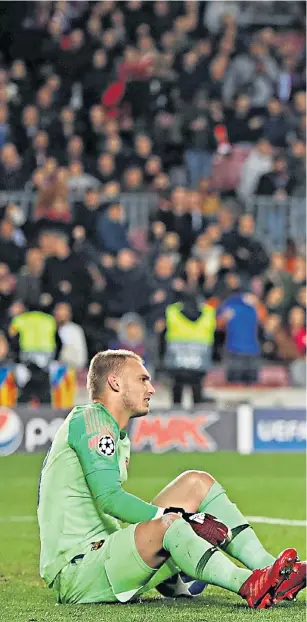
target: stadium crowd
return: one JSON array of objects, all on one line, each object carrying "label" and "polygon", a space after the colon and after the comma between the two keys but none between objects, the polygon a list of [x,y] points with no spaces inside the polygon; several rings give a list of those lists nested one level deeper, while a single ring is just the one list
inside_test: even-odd
[{"label": "stadium crowd", "polygon": [[[284,226],[283,207],[290,197],[305,198],[306,116],[304,39],[302,33],[304,2],[287,3],[287,22],[275,29],[275,14],[284,3],[266,2],[259,12],[259,2],[132,2],[23,2],[4,15],[0,44],[0,189],[3,198],[0,214],[0,364],[17,359],[9,324],[25,310],[40,310],[55,316],[60,342],[57,358],[81,370],[99,349],[122,346],[137,351],[153,369],[163,364],[166,307],[174,302],[190,299],[208,301],[218,311],[213,358],[219,365],[224,359],[226,333],[226,352],[236,352],[238,332],[231,319],[238,301],[243,306],[249,330],[240,330],[240,352],[260,360],[290,366],[292,383],[303,384],[306,344],[306,270],[304,245],[290,238],[285,249],[277,242]],[[146,239],[141,242],[129,225],[129,215],[121,198],[122,194],[134,196],[152,193],[158,201],[149,214]],[[276,235],[276,249],[269,248],[256,234],[255,215],[248,208],[251,196],[273,198],[278,208],[271,212],[267,203],[268,226]],[[243,153],[235,187],[221,188],[215,166],[230,169],[239,153]],[[13,196],[21,190],[33,197],[27,214]],[[266,11],[263,22],[256,20]],[[250,307],[255,311],[250,323]]]}]

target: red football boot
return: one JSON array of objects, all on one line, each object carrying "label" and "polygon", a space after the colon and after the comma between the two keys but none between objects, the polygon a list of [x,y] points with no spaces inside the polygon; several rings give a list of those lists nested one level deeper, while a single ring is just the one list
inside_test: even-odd
[{"label": "red football boot", "polygon": [[290,548],[282,552],[277,558],[273,564],[263,569],[255,569],[252,574],[243,584],[239,592],[242,597],[247,600],[249,607],[260,609],[268,608],[274,604],[276,597],[277,591],[282,582],[288,580],[297,561],[297,550]]},{"label": "red football boot", "polygon": [[298,592],[306,587],[306,578],[307,566],[306,561],[302,562],[298,561],[294,566],[293,571],[288,578],[283,581],[278,588],[275,594],[274,602],[278,602],[284,600],[294,600]]}]

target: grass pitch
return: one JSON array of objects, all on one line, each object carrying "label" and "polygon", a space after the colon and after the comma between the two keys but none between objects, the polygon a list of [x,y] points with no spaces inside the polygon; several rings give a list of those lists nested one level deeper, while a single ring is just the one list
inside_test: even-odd
[{"label": "grass pitch", "polygon": [[[201,596],[189,600],[165,600],[154,589],[139,603],[123,605],[56,605],[53,593],[40,580],[38,573],[39,546],[37,525],[35,520],[38,477],[43,458],[42,454],[30,455],[17,454],[0,460],[0,622],[154,622],[161,620],[165,622],[252,622],[262,620],[301,622],[306,619],[305,610],[305,594],[301,593],[296,603],[283,603],[267,611],[249,610],[243,601],[234,594],[218,588],[208,587]],[[242,456],[227,453],[203,454],[180,454],[170,453],[162,455],[136,454],[132,457],[128,486],[129,491],[149,500],[173,478],[186,469],[202,469],[212,473],[227,490],[229,495],[246,515],[305,520],[305,460],[303,455],[260,455]],[[305,529],[301,527],[256,524],[255,529],[265,546],[275,555],[288,546],[296,547],[301,558],[305,558]]]}]

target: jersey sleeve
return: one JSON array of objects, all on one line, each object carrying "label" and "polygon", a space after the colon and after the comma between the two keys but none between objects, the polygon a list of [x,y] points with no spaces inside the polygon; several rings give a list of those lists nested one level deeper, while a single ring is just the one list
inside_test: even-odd
[{"label": "jersey sleeve", "polygon": [[[119,431],[102,413],[95,411],[94,417],[89,418],[86,408],[71,417],[69,425],[68,443],[78,456],[86,481],[97,508],[100,514],[107,514],[124,522],[135,523],[150,520],[160,513],[159,508],[127,492],[122,488],[120,480],[120,471],[116,451],[116,446],[119,436]],[[89,429],[89,420],[91,424]]]}]

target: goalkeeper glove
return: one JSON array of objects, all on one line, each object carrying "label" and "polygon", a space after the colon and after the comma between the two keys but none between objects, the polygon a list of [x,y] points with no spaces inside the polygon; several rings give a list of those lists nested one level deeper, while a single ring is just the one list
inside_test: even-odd
[{"label": "goalkeeper glove", "polygon": [[195,513],[185,512],[184,508],[170,507],[164,510],[164,514],[172,512],[181,515],[183,519],[189,523],[196,534],[207,541],[212,545],[221,547],[228,544],[231,540],[232,535],[230,530],[227,526],[212,515],[204,512],[199,512]]}]

